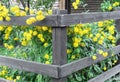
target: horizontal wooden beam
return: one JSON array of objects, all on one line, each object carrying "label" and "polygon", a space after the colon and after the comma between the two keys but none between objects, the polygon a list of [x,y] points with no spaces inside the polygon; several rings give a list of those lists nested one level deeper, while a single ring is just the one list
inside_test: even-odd
[{"label": "horizontal wooden beam", "polygon": [[[86,57],[79,60],[77,60],[73,62],[63,65],[60,67],[61,72],[60,76],[61,75],[60,77],[64,77],[73,73],[87,67],[92,65],[93,64],[97,63],[111,56],[110,54],[108,57],[104,57],[98,54],[97,56],[96,54],[97,58],[98,59],[94,60],[90,57]],[[111,51],[115,51],[114,52],[115,55],[120,53],[120,45],[117,46],[112,48],[108,50],[108,53],[111,53]]]},{"label": "horizontal wooden beam", "polygon": [[3,78],[0,78],[0,82],[12,82],[14,81],[7,80]]},{"label": "horizontal wooden beam", "polygon": [[34,73],[47,75],[51,77],[58,78],[59,77],[58,74],[58,66],[54,65],[48,65],[36,62],[28,61],[20,59],[17,59],[9,57],[0,56],[0,65],[8,66],[8,67],[17,69],[26,71],[30,72],[34,72]]},{"label": "horizontal wooden beam", "polygon": [[92,79],[87,82],[103,82],[115,75],[120,72],[120,64],[116,66],[103,73]]},{"label": "horizontal wooden beam", "polygon": [[[120,19],[120,11],[116,11],[112,12],[99,12],[89,13],[73,14],[69,14],[55,15],[47,16],[44,20],[36,22],[33,24],[31,25],[34,26],[46,26],[59,27],[57,26],[61,27],[68,26],[73,24],[86,23],[98,22],[99,21],[113,19]],[[31,17],[35,17],[33,16],[27,16],[19,17],[11,16],[11,21],[7,22],[8,21],[0,21],[0,25],[27,25],[26,22],[27,19]]]},{"label": "horizontal wooden beam", "polygon": [[96,22],[104,20],[113,19],[120,19],[120,11],[116,11],[112,12],[94,12],[88,13],[74,14],[66,14],[59,16],[59,19],[61,19],[61,21],[60,25],[62,26],[66,26],[74,24],[85,23],[89,23]]},{"label": "horizontal wooden beam", "polygon": [[[29,26],[26,24],[26,20],[31,17],[35,17],[33,16],[24,16],[18,17],[20,16],[16,17],[18,16],[11,16],[11,21],[7,22],[9,21],[0,21],[0,25],[17,25],[17,26],[22,25],[26,25]],[[44,20],[40,21],[38,21],[32,24],[31,26],[58,26],[57,15],[50,15],[52,16],[47,16]]]}]

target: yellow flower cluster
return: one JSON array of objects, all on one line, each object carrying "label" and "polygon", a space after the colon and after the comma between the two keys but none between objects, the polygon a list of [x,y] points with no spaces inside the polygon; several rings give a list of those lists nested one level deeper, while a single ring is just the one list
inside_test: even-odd
[{"label": "yellow flower cluster", "polygon": [[9,13],[9,11],[6,7],[1,5],[1,2],[0,5],[0,21],[3,21],[4,18],[6,21],[10,21],[11,20],[8,13]]},{"label": "yellow flower cluster", "polygon": [[8,26],[5,30],[5,32],[4,39],[7,40],[8,40],[11,33],[13,29],[12,26]]},{"label": "yellow flower cluster", "polygon": [[111,5],[114,7],[116,7],[120,5],[120,3],[119,2],[115,2]]},{"label": "yellow flower cluster", "polygon": [[0,31],[3,31],[4,30],[4,26],[0,26]]},{"label": "yellow flower cluster", "polygon": [[44,17],[46,16],[44,16],[42,11],[41,10],[36,13],[36,17],[31,17],[26,20],[26,24],[30,25],[36,22],[36,21],[40,21],[46,18]]},{"label": "yellow flower cluster", "polygon": [[38,34],[37,36],[41,42],[44,42],[45,40],[43,36],[43,34]]},{"label": "yellow flower cluster", "polygon": [[4,43],[4,47],[10,50],[14,48],[14,46],[12,45],[7,44],[9,43]]},{"label": "yellow flower cluster", "polygon": [[0,72],[0,77],[3,77],[8,80],[11,81],[18,82],[16,81],[20,80],[20,76],[16,76],[16,78],[13,78],[13,77],[9,75],[9,71],[8,67],[4,66],[0,66],[1,71]]},{"label": "yellow flower cluster", "polygon": [[96,54],[95,56],[94,54],[92,57],[93,60],[96,60],[97,58]]},{"label": "yellow flower cluster", "polygon": [[110,11],[114,9],[112,8],[118,7],[120,4],[120,2],[114,2],[112,5],[108,6],[108,10]]},{"label": "yellow flower cluster", "polygon": [[74,0],[76,1],[72,3],[72,5],[74,9],[78,9],[78,5],[80,4],[80,0]]},{"label": "yellow flower cluster", "polygon": [[10,8],[10,11],[13,15],[18,16],[26,16],[27,15],[27,11],[21,11],[19,7],[18,6],[14,6]]},{"label": "yellow flower cluster", "polygon": [[108,52],[104,52],[103,50],[99,50],[99,52],[97,52],[103,56],[103,57],[107,57],[108,56]]},{"label": "yellow flower cluster", "polygon": [[46,59],[45,64],[49,64],[52,63],[48,60],[50,60],[50,55],[49,54],[45,54],[44,57]]}]

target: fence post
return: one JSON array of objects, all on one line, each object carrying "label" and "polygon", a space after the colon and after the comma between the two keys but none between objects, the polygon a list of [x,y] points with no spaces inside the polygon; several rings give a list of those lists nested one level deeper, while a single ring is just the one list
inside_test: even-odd
[{"label": "fence post", "polygon": [[[118,20],[115,20],[115,26],[118,32],[120,32],[120,19],[116,19]],[[118,39],[116,43],[116,45],[120,45],[120,39]],[[119,59],[117,64],[120,64],[120,54],[118,57]],[[120,9],[118,8],[116,8],[115,11],[120,11]]]},{"label": "fence post", "polygon": [[[53,42],[52,40],[53,52],[53,64],[56,65],[62,65],[67,63],[67,28],[66,27],[62,27],[58,26],[59,27],[53,27],[52,32],[52,38]],[[59,79],[53,78],[53,80],[51,81],[56,82],[66,82],[67,80],[67,78],[65,77],[63,78],[57,78]],[[63,11],[60,13],[60,10],[55,10],[55,13],[59,14],[63,13],[65,13]],[[59,71],[61,70],[59,69],[58,69]]]}]

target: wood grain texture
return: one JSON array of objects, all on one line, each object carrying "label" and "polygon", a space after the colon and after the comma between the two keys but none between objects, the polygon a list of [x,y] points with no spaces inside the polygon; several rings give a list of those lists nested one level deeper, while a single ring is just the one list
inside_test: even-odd
[{"label": "wood grain texture", "polygon": [[103,82],[116,74],[120,72],[120,64],[116,66],[103,73],[92,79],[87,82]]},{"label": "wood grain texture", "polygon": [[60,25],[62,26],[66,26],[74,24],[85,23],[89,23],[96,22],[104,20],[113,19],[120,19],[120,13],[119,15],[120,11],[116,11],[112,12],[98,12],[88,13],[74,14],[68,14],[64,15],[66,14],[58,16],[60,17],[61,21]]},{"label": "wood grain texture", "polygon": [[[66,27],[62,28],[56,27],[58,28],[53,28],[53,33],[52,31],[53,35],[52,33],[53,40],[52,38],[53,42],[52,45],[53,43],[53,64],[56,65],[60,66],[67,63],[67,33],[66,29],[68,29]],[[58,79],[53,79],[53,82],[66,82],[66,78],[60,78]],[[60,75],[59,75],[61,71],[62,70],[58,69],[58,74],[59,72],[58,76],[62,76]]]},{"label": "wood grain texture", "polygon": [[[52,40],[53,54],[53,64],[56,65],[60,66],[67,63],[67,28],[66,27],[62,27],[62,29],[59,25],[58,27],[53,27],[52,30]],[[53,78],[53,82],[66,82],[67,78],[65,77],[63,78],[61,78],[57,79]],[[54,11],[54,14],[60,14],[62,13],[58,10],[57,9],[55,13]],[[58,76],[61,76],[59,75],[61,71],[59,68],[58,71]],[[60,19],[58,21],[61,19],[57,18]]]},{"label": "wood grain texture", "polygon": [[[55,15],[47,16],[44,20],[36,22],[33,24],[31,25],[36,26],[48,26],[57,27],[61,27],[61,28],[65,26],[68,26],[73,24],[86,23],[98,22],[99,21],[111,19],[120,19],[120,11],[115,11],[113,12],[98,12],[90,13],[74,14],[66,14],[58,15],[60,14]],[[29,18],[34,16],[29,16],[17,17],[11,16],[11,21],[7,22],[8,21],[0,21],[0,25],[27,25],[26,22],[26,20]]]},{"label": "wood grain texture", "polygon": [[[17,25],[17,26],[21,25],[25,25],[29,26],[29,25],[26,24],[26,20],[31,17],[35,17],[33,16],[25,16],[19,17],[11,16],[11,21],[7,22],[8,21],[0,21],[0,25]],[[31,25],[30,26],[58,26],[57,20],[57,16],[55,15],[51,15],[53,16],[47,16],[44,20],[40,21],[38,21],[34,23]]]},{"label": "wood grain texture", "polygon": [[[103,60],[111,56],[110,54],[108,57],[104,57],[98,54],[97,56],[96,54],[97,58],[98,59],[94,60],[90,57],[86,57],[75,61],[64,65],[62,65],[60,69],[61,69],[61,75],[60,73],[61,76],[59,77],[64,77],[73,73],[87,67],[92,65],[93,64],[94,64]],[[115,54],[119,54],[120,52],[120,45],[117,46],[108,50],[108,53],[111,53],[112,50],[114,53]]]},{"label": "wood grain texture", "polygon": [[0,65],[8,66],[8,67],[17,69],[26,71],[30,72],[34,72],[34,73],[46,75],[56,78],[58,78],[58,66],[54,65],[48,65],[36,62],[21,60],[23,59],[17,59],[9,57],[0,56]]}]

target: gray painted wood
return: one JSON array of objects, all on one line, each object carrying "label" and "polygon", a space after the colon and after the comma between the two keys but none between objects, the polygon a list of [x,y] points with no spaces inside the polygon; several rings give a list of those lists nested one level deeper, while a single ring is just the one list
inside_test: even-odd
[{"label": "gray painted wood", "polygon": [[[55,15],[47,16],[44,20],[36,22],[37,23],[35,23],[31,25],[44,26],[49,26],[58,27],[58,26],[62,27],[74,24],[85,23],[90,23],[104,20],[113,19],[120,19],[120,11],[116,11],[112,12],[98,12],[90,13],[74,14],[66,14],[58,15],[60,14]],[[0,25],[27,25],[25,21],[30,17],[31,17],[33,16],[29,16],[17,17],[11,16],[11,21],[7,22],[8,21],[0,21]]]},{"label": "gray painted wood", "polygon": [[[120,32],[120,19],[116,19],[118,20],[115,20],[115,26],[118,32]],[[120,38],[119,38],[116,43],[116,45],[119,45],[120,43]],[[118,56],[119,60],[118,60],[117,64],[120,64],[120,56]],[[115,8],[115,11],[120,11],[120,8]]]},{"label": "gray painted wood", "polygon": [[113,76],[120,72],[120,64],[116,66],[103,73],[92,79],[87,82],[103,82]]},{"label": "gray painted wood", "polygon": [[120,11],[115,11],[113,12],[98,12],[88,13],[74,14],[69,14],[61,15],[60,17],[61,21],[60,25],[61,23],[61,26],[66,26],[74,24],[85,23],[89,23],[96,22],[104,20],[113,19],[120,19],[120,13],[119,15]]},{"label": "gray painted wood", "polygon": [[[53,52],[53,64],[55,65],[59,65],[60,66],[67,63],[67,28],[65,27],[60,28],[62,27],[53,27],[52,32],[52,38]],[[66,82],[67,81],[66,77],[62,78],[57,79],[53,78],[53,82]],[[53,14],[59,14],[61,13],[57,10],[56,9],[56,13]],[[61,71],[59,68],[58,71],[58,76],[61,76],[59,75]]]},{"label": "gray painted wood", "polygon": [[[92,65],[93,64],[94,64],[103,60],[111,56],[110,54],[108,57],[104,57],[98,54],[97,57],[97,58],[98,59],[94,60],[90,57],[86,57],[79,60],[77,60],[73,62],[63,65],[62,65],[60,69],[61,69],[61,75],[60,73],[61,76],[59,77],[64,77],[73,73],[87,67]],[[112,51],[114,51],[114,54],[116,54],[120,53],[120,45],[117,46],[108,50],[109,55],[111,52]]]},{"label": "gray painted wood", "polygon": [[0,65],[8,66],[8,67],[17,69],[26,71],[30,72],[34,72],[34,73],[47,75],[55,78],[58,78],[58,66],[54,65],[46,65],[41,63],[29,61],[26,61],[21,59],[17,59],[9,57],[0,56]]},{"label": "gray painted wood", "polygon": [[12,82],[14,81],[10,81],[3,78],[0,78],[0,82]]},{"label": "gray painted wood", "polygon": [[[118,32],[120,32],[120,19],[116,19],[118,20],[115,20],[115,26]],[[115,8],[114,11],[120,11],[120,8]]]},{"label": "gray painted wood", "polygon": [[[27,25],[26,22],[27,19],[31,17],[35,17],[33,16],[25,16],[19,17],[11,16],[11,21],[7,22],[8,21],[0,21],[0,25],[18,25],[16,26],[23,25]],[[56,15],[52,16],[54,15],[51,16],[47,16],[44,20],[36,22],[30,26],[57,26],[57,16]]]}]

